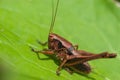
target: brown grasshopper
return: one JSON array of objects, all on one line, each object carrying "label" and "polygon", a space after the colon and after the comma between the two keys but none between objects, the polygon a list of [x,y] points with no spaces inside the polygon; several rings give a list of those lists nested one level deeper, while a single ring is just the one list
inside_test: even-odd
[{"label": "brown grasshopper", "polygon": [[56,55],[56,57],[59,61],[60,59],[60,64],[56,72],[58,75],[60,71],[63,67],[64,68],[70,73],[76,72],[79,73],[79,72],[86,73],[86,74],[91,72],[91,68],[89,64],[88,65],[88,61],[102,58],[115,58],[116,56],[117,55],[113,53],[109,54],[108,52],[103,52],[99,54],[95,54],[81,50],[78,50],[78,45],[74,45],[70,42],[57,34],[53,33],[52,32],[55,21],[56,16],[59,2],[59,0],[57,0],[57,3],[55,13],[53,13],[54,10],[52,10],[52,18],[50,29],[48,37],[48,42],[42,43],[40,42],[38,42],[42,45],[46,45],[48,43],[48,49],[40,50],[34,50],[32,47],[32,51],[36,53],[41,53],[51,55]]}]

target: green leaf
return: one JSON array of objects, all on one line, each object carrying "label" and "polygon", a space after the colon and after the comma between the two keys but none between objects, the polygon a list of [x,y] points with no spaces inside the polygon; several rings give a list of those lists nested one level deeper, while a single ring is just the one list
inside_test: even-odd
[{"label": "green leaf", "polygon": [[[52,59],[48,60],[38,60],[36,54],[31,51],[29,47],[30,46],[41,50],[43,47],[38,44],[37,44],[36,40],[39,40],[43,42],[47,41],[49,28],[51,20],[51,11],[52,13],[51,4],[52,0],[1,0],[0,3],[0,58],[2,59],[4,67],[7,73],[4,75],[7,76],[8,80],[63,80],[80,80],[78,79],[85,80],[119,80],[120,78],[119,73],[120,75],[120,69],[119,71],[120,66],[119,61],[120,63],[120,42],[119,44],[120,38],[120,8],[118,8],[113,0],[69,0],[71,1],[64,0],[60,0],[60,2],[57,16],[55,24],[54,29],[53,31],[63,37],[70,41],[74,44],[78,44],[79,45],[79,49],[84,50],[95,53],[100,53],[106,51],[113,53],[117,53],[117,58],[113,59],[104,59],[92,61],[90,61],[91,67],[92,65],[93,70],[88,76],[84,76],[79,74],[74,73],[76,74],[71,75],[67,72],[64,70],[61,71],[61,75],[57,76],[55,72],[58,66]],[[42,54],[40,54],[41,59],[42,58],[46,58],[49,57]],[[54,4],[56,1],[54,0]]]}]

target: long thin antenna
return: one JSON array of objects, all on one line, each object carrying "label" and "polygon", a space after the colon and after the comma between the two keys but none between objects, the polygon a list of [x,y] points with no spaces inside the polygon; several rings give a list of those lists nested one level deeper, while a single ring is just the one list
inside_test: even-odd
[{"label": "long thin antenna", "polygon": [[49,32],[49,34],[52,32],[54,25],[56,17],[58,7],[59,1],[60,0],[57,0],[56,9],[55,10],[55,14],[54,11],[54,4],[53,0],[52,1],[52,17],[51,24]]},{"label": "long thin antenna", "polygon": [[53,21],[54,17],[53,19],[54,15],[54,0],[52,0],[52,15],[50,16],[52,16],[50,28],[49,33],[52,32],[53,26],[52,27]]}]

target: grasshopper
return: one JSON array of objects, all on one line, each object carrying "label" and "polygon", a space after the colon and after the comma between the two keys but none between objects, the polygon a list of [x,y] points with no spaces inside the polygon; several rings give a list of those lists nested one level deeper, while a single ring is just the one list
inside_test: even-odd
[{"label": "grasshopper", "polygon": [[58,8],[59,2],[59,0],[57,0],[56,8],[55,9],[55,14],[53,9],[52,11],[52,17],[51,24],[48,37],[48,41],[44,43],[39,42],[41,41],[38,42],[42,45],[47,45],[48,43],[48,49],[38,50],[36,50],[31,47],[32,51],[38,54],[39,53],[50,55],[56,55],[56,57],[60,62],[60,64],[56,71],[57,76],[58,75],[60,74],[60,70],[63,68],[64,68],[70,73],[76,72],[78,73],[82,73],[80,72],[87,74],[91,72],[91,67],[88,63],[88,61],[97,59],[106,58],[115,58],[117,55],[114,53],[103,52],[99,54],[95,54],[82,50],[78,50],[78,45],[74,45],[69,41],[59,35],[52,32],[54,25],[55,21]]}]

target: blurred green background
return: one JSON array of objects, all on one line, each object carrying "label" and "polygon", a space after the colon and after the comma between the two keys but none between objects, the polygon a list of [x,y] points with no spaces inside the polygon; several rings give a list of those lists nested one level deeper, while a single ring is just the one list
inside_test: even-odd
[{"label": "blurred green background", "polygon": [[[31,46],[35,48],[36,49],[42,49],[42,47],[38,44],[37,44],[36,40],[41,40],[42,42],[47,41],[49,28],[51,19],[51,4],[52,0],[0,0],[0,56],[0,60],[2,68],[0,68],[4,71],[4,75],[6,79],[11,80],[119,80],[120,78],[119,73],[120,75],[120,42],[119,44],[120,38],[120,8],[116,6],[113,0],[60,0],[58,12],[54,28],[54,32],[64,37],[68,40],[72,42],[74,44],[78,44],[80,49],[96,53],[107,51],[115,53],[117,53],[117,58],[113,59],[103,59],[92,61],[90,63],[93,69],[92,73],[88,76],[92,78],[90,78],[77,74],[70,75],[69,73],[64,70],[61,71],[61,76],[57,76],[55,72],[58,66],[52,59],[48,60],[38,60],[35,54],[30,50],[29,46]],[[48,57],[42,54],[40,55],[43,59]],[[55,3],[58,0],[54,0],[54,5]]]}]

